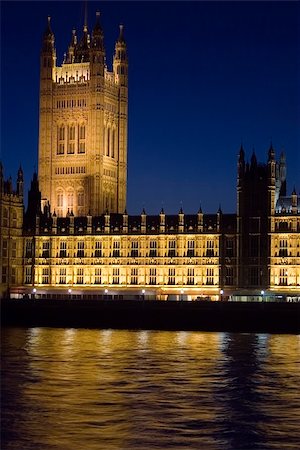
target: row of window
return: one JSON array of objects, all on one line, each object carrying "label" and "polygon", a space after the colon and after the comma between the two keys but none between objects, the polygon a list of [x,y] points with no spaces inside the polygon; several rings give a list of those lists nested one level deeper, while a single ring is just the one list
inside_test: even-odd
[{"label": "row of window", "polygon": [[9,208],[3,207],[2,212],[2,226],[4,227],[8,227],[9,225],[15,228],[16,226],[17,228],[17,213],[15,209],[12,209],[9,218]]},{"label": "row of window", "polygon": [[73,174],[82,174],[86,173],[86,167],[84,166],[78,166],[74,167],[56,167],[55,169],[55,173],[56,175]]},{"label": "row of window", "polygon": [[77,125],[73,124],[66,126],[62,124],[57,127],[57,154],[60,155],[64,154],[65,152],[68,154],[74,154],[76,150],[80,154],[85,153],[86,149],[86,145],[85,141],[86,137],[86,125],[82,124]]},{"label": "row of window", "polygon": [[[75,206],[82,207],[84,206],[84,191],[82,190],[77,193],[77,196],[75,200],[75,196],[76,194],[73,192],[69,192],[64,196],[63,192],[58,192],[57,197],[57,203],[56,203],[58,210],[58,214],[60,208],[63,208],[65,203],[68,209],[72,210]],[[76,199],[77,200],[77,204],[75,204]]]},{"label": "row of window", "polygon": [[[107,272],[98,267],[94,269],[94,284],[101,284],[107,281]],[[167,285],[176,285],[176,272],[175,268],[168,268]],[[205,283],[207,285],[214,285],[214,277],[215,275],[213,267],[206,270]],[[41,280],[41,284],[50,284],[50,268],[46,267],[42,269]],[[129,283],[133,285],[138,285],[138,268],[131,268],[129,278]],[[59,284],[67,284],[67,267],[61,267],[58,274]],[[113,268],[112,271],[111,280],[112,284],[120,284],[120,268]],[[150,268],[149,275],[149,285],[157,285],[157,268]],[[187,285],[194,285],[195,281],[194,268],[188,268],[186,282]],[[76,268],[76,284],[84,284],[84,268]],[[32,267],[28,265],[25,269],[25,284],[32,284]]]},{"label": "row of window", "polygon": [[87,101],[84,97],[83,99],[79,99],[63,100],[57,100],[56,104],[56,108],[58,109],[71,108],[80,107],[78,108],[86,107],[87,105]]},{"label": "row of window", "polygon": [[[168,240],[168,250],[165,256],[172,257],[177,257],[176,244],[176,240]],[[139,241],[133,240],[130,244],[130,257],[136,257],[140,256],[139,245]],[[158,257],[158,243],[154,240],[150,240],[149,245],[149,257]],[[213,241],[206,241],[206,249],[203,253],[203,256],[207,257],[216,256],[217,252],[211,248],[214,243]],[[111,256],[116,257],[120,257],[121,253],[121,242],[118,240],[113,242]],[[193,257],[196,255],[195,250],[195,241],[189,240],[187,243],[186,257]],[[95,241],[94,257],[101,257],[104,255],[103,248],[103,241]],[[85,248],[85,241],[80,239],[77,243],[77,257],[86,257]],[[67,257],[67,241],[60,241],[59,246],[59,252],[57,256],[62,258]],[[42,257],[50,257],[50,241],[44,241],[42,244]],[[32,257],[32,241],[28,240],[26,243],[26,247],[25,252],[27,258]],[[69,202],[70,208],[72,205],[72,197],[70,197]],[[62,204],[58,203],[58,207]]]}]

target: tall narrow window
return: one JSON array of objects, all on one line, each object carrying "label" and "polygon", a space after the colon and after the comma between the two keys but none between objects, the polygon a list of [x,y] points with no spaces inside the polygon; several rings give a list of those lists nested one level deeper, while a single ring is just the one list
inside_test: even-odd
[{"label": "tall narrow window", "polygon": [[60,258],[65,258],[67,255],[67,245],[66,241],[61,241],[60,244],[60,255],[59,253]]},{"label": "tall narrow window", "polygon": [[281,239],[279,242],[279,256],[282,257],[287,257],[288,255],[288,243],[287,239]]},{"label": "tall narrow window", "polygon": [[31,284],[32,280],[32,267],[30,266],[26,266],[25,269],[25,284]]},{"label": "tall narrow window", "polygon": [[59,284],[66,284],[66,268],[62,268],[61,266],[59,273]]},{"label": "tall narrow window", "polygon": [[169,268],[168,275],[168,284],[171,285],[175,285],[175,268]]},{"label": "tall narrow window", "polygon": [[97,284],[101,284],[101,268],[95,268],[95,276],[94,283]]},{"label": "tall narrow window", "polygon": [[132,268],[131,271],[131,284],[136,285],[138,284],[138,268]]},{"label": "tall narrow window", "polygon": [[169,240],[168,245],[168,256],[171,257],[175,257],[176,255],[176,242],[173,238],[172,240]]},{"label": "tall narrow window", "polygon": [[101,257],[102,255],[102,242],[100,241],[96,241],[95,244],[95,257]]},{"label": "tall narrow window", "polygon": [[113,255],[111,256],[115,257],[119,257],[120,255],[120,241],[114,241],[113,244]]},{"label": "tall narrow window", "polygon": [[58,208],[62,208],[63,206],[63,193],[61,192],[60,191],[57,195],[57,206]]},{"label": "tall narrow window", "polygon": [[83,207],[84,205],[84,193],[85,192],[81,191],[79,192],[78,193],[78,207]]},{"label": "tall narrow window", "polygon": [[213,285],[214,283],[214,269],[212,268],[207,268],[206,273],[206,285]]},{"label": "tall narrow window", "polygon": [[64,154],[65,144],[65,129],[64,125],[60,125],[58,128],[58,141],[57,154]]},{"label": "tall narrow window", "polygon": [[69,209],[72,209],[73,207],[73,203],[74,197],[73,193],[68,193],[67,200],[67,204]]},{"label": "tall narrow window", "polygon": [[110,128],[107,128],[107,151],[106,156],[109,156],[110,154]]},{"label": "tall narrow window", "polygon": [[187,284],[189,285],[193,285],[194,283],[194,268],[188,268],[187,275]]},{"label": "tall narrow window", "polygon": [[156,268],[150,268],[150,275],[149,284],[151,285],[155,285],[156,283]]},{"label": "tall narrow window", "polygon": [[139,249],[138,243],[139,245],[138,241],[132,241],[131,244],[131,257],[138,257],[138,250],[139,252],[138,247]]},{"label": "tall narrow window", "polygon": [[75,127],[74,125],[70,125],[68,129],[68,148],[67,153],[70,154],[74,154],[75,152]]},{"label": "tall narrow window", "polygon": [[190,257],[194,257],[194,256],[195,241],[194,240],[190,240],[188,241],[187,256]]},{"label": "tall narrow window", "polygon": [[111,149],[111,157],[114,158],[115,156],[115,129],[112,130]]},{"label": "tall narrow window", "polygon": [[49,268],[43,268],[42,271],[42,284],[49,284]]},{"label": "tall narrow window", "polygon": [[79,142],[78,153],[85,153],[86,149],[85,141],[86,137],[86,129],[85,125],[80,125],[79,128]]},{"label": "tall narrow window", "polygon": [[112,283],[115,284],[119,284],[119,268],[113,268],[113,278]]},{"label": "tall narrow window", "polygon": [[150,249],[149,256],[152,257],[156,257],[157,255],[157,241],[155,240],[150,240]]},{"label": "tall narrow window", "polygon": [[215,256],[214,245],[214,241],[212,240],[207,240],[206,243],[206,255],[204,256],[211,257]]},{"label": "tall narrow window", "polygon": [[84,280],[84,269],[82,268],[78,268],[77,271],[77,284],[83,284]]},{"label": "tall narrow window", "polygon": [[84,251],[84,241],[78,241],[77,244],[77,257],[83,257],[85,256]]}]

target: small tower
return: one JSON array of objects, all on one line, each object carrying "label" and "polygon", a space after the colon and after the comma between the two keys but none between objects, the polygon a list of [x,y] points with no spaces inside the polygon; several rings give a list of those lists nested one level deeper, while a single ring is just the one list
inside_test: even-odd
[{"label": "small tower", "polygon": [[23,198],[24,192],[24,184],[23,171],[20,165],[18,172],[17,179],[17,194],[21,197]]}]

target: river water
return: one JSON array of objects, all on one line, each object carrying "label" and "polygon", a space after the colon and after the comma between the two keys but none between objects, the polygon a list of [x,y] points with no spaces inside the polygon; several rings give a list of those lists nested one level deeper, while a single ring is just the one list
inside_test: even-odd
[{"label": "river water", "polygon": [[300,449],[300,336],[290,335],[240,334],[218,333],[66,329],[36,328],[3,328],[2,333],[2,449],[115,450],[192,449],[246,449]]}]

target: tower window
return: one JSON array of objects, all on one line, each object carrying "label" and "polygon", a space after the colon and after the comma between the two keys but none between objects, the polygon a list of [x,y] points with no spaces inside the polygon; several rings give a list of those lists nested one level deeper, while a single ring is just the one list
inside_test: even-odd
[{"label": "tower window", "polygon": [[68,208],[73,208],[73,203],[74,197],[73,193],[68,193],[67,200]]},{"label": "tower window", "polygon": [[106,156],[109,156],[110,154],[110,128],[108,128],[107,131],[107,147]]},{"label": "tower window", "polygon": [[78,153],[85,153],[85,142],[80,142],[79,145]]},{"label": "tower window", "polygon": [[58,193],[57,196],[57,207],[59,208],[63,207],[63,193]]},{"label": "tower window", "polygon": [[78,194],[78,207],[83,207],[84,205],[84,192],[82,191],[81,190]]},{"label": "tower window", "polygon": [[82,124],[79,128],[79,138],[80,140],[84,140],[85,138],[85,126],[83,125]]},{"label": "tower window", "polygon": [[64,150],[65,132],[65,127],[62,125],[58,127],[58,141],[57,154],[64,154]]},{"label": "tower window", "polygon": [[112,136],[111,149],[111,157],[114,158],[115,156],[115,131],[113,128],[112,132]]}]

